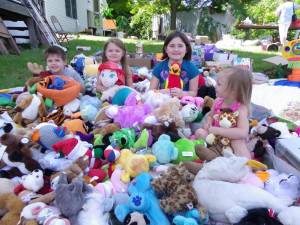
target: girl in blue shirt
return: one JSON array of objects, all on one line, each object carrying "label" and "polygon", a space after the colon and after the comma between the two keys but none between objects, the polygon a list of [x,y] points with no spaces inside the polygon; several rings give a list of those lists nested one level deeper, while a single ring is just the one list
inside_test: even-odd
[{"label": "girl in blue shirt", "polygon": [[[187,95],[192,96],[197,96],[199,71],[193,63],[192,65],[191,59],[192,51],[190,43],[186,36],[182,32],[175,31],[168,36],[165,40],[163,48],[163,61],[156,65],[153,70],[152,74],[153,74],[150,84],[150,89],[160,89],[162,93],[169,93],[171,96],[180,98]],[[169,89],[165,89],[165,85],[168,80],[170,72],[170,68],[173,63],[177,63],[181,65],[180,79],[183,85],[182,86],[183,88],[174,87]]]}]

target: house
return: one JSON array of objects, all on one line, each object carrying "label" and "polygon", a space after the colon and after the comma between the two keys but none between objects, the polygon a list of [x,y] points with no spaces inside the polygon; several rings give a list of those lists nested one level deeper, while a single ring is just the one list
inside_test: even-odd
[{"label": "house", "polygon": [[[65,31],[70,32],[74,32],[74,33],[83,31],[89,28],[99,29],[98,32],[101,32],[101,28],[100,24],[101,20],[99,12],[101,8],[107,5],[106,0],[44,0],[44,11],[45,15],[51,27],[52,25],[50,17],[54,15],[59,21]],[[99,23],[95,25],[95,20],[97,18]]]}]

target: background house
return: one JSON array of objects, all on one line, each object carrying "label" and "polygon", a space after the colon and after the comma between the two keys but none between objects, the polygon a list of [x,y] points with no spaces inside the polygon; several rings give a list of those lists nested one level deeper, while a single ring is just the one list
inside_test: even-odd
[{"label": "background house", "polygon": [[[52,24],[50,18],[52,15],[56,16],[65,31],[70,32],[80,32],[85,30],[89,28],[97,28],[99,33],[101,30],[101,16],[99,12],[101,8],[107,5],[106,0],[44,0],[44,8],[45,16],[49,22],[52,27]],[[95,18],[98,18],[99,24],[95,24]]]}]

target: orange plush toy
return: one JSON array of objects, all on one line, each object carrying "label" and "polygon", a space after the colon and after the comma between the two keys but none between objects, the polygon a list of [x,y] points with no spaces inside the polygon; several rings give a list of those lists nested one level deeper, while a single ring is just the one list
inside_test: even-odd
[{"label": "orange plush toy", "polygon": [[3,217],[0,219],[0,225],[14,225],[18,224],[20,217],[21,212],[25,205],[24,204],[19,197],[18,198],[15,194],[9,193],[11,194],[1,194],[0,197],[0,211],[5,213],[3,214],[0,215],[1,216]]},{"label": "orange plush toy", "polygon": [[167,89],[174,88],[178,88],[183,89],[183,81],[180,76],[181,74],[181,65],[179,63],[175,62],[171,64],[170,71],[169,76],[165,83],[165,88]]}]

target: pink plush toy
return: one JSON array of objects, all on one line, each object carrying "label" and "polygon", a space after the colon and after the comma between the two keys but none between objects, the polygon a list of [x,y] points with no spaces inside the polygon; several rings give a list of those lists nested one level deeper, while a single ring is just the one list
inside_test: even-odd
[{"label": "pink plush toy", "polygon": [[185,105],[188,104],[194,104],[198,107],[196,108],[200,108],[202,107],[204,103],[204,99],[200,97],[184,96],[181,99],[181,104]]},{"label": "pink plush toy", "polygon": [[128,184],[121,181],[122,169],[118,166],[117,166],[111,176],[110,180],[102,183],[98,183],[95,187],[96,191],[97,190],[101,193],[106,197],[108,198],[111,197],[116,194],[121,193],[127,193],[128,185]]},{"label": "pink plush toy", "polygon": [[120,107],[119,108],[117,113],[114,117],[114,122],[119,123],[122,129],[123,128],[131,128],[136,126],[139,124],[144,123],[145,118],[152,112],[152,108],[150,105],[146,104],[140,103],[138,99],[139,97],[136,93],[132,92],[127,98],[124,106]]}]

